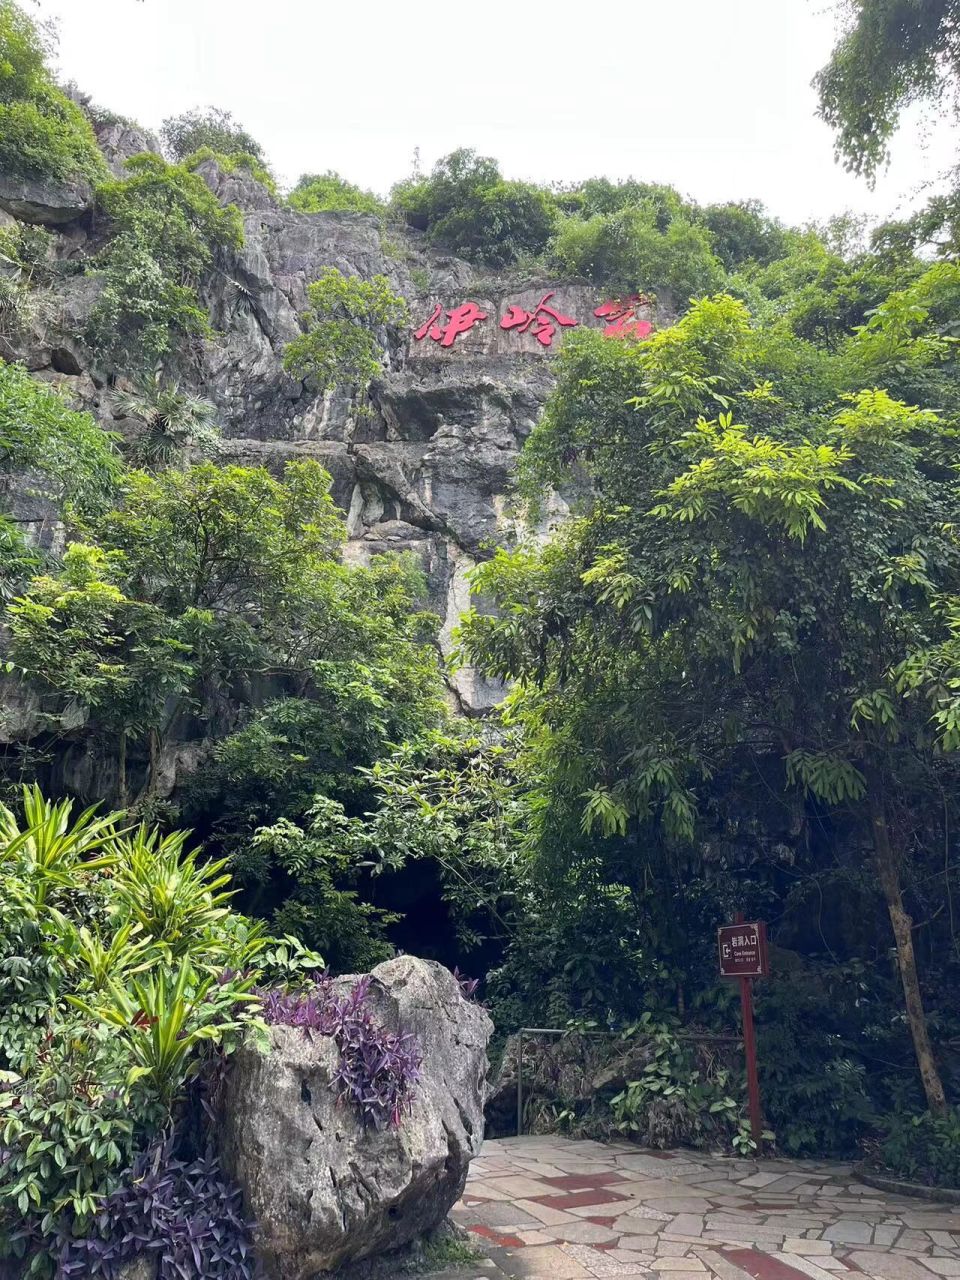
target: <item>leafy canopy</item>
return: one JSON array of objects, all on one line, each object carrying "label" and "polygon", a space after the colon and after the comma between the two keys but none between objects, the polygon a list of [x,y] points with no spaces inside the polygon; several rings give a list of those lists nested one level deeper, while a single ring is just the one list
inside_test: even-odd
[{"label": "leafy canopy", "polygon": [[46,65],[49,47],[35,24],[16,0],[0,0],[0,170],[23,177],[67,182],[75,180],[98,181],[108,172],[89,122],[82,110],[57,87]]},{"label": "leafy canopy", "polygon": [[288,197],[289,205],[302,213],[313,213],[329,211],[342,211],[381,215],[384,211],[384,202],[371,192],[366,191],[342,178],[338,173],[330,170],[323,174],[303,174]]},{"label": "leafy canopy", "polygon": [[322,391],[345,382],[365,384],[379,373],[382,367],[382,346],[377,333],[385,327],[399,327],[409,318],[404,299],[393,292],[389,280],[380,274],[366,281],[357,276],[346,276],[335,267],[327,267],[307,290],[310,309],[304,317],[306,331],[286,345],[283,366],[297,377],[311,377]]},{"label": "leafy canopy", "polygon": [[262,147],[233,117],[229,111],[219,108],[209,107],[205,109],[199,108],[165,119],[161,127],[161,139],[168,153],[178,162],[183,162],[188,157],[205,148],[228,157],[250,157],[261,166],[267,166]]}]

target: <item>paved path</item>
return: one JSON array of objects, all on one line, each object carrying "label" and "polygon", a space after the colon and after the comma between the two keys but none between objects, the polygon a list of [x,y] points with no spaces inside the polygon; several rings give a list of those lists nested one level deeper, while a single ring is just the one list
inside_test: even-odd
[{"label": "paved path", "polygon": [[530,1137],[488,1141],[472,1166],[465,1194],[451,1217],[476,1235],[490,1261],[462,1273],[466,1276],[550,1277],[554,1280],[640,1276],[663,1280],[837,1280],[848,1272],[884,1280],[960,1280],[960,1207],[889,1196],[856,1181],[848,1165],[810,1161],[765,1160],[761,1162],[686,1152],[649,1152],[627,1144]]}]

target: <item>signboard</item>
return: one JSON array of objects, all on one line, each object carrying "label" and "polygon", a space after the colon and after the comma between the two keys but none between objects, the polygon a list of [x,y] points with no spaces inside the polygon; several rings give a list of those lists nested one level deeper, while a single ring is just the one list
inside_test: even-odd
[{"label": "signboard", "polygon": [[724,977],[746,978],[767,976],[769,972],[766,941],[766,930],[764,922],[746,922],[720,927],[717,932],[720,975]]}]

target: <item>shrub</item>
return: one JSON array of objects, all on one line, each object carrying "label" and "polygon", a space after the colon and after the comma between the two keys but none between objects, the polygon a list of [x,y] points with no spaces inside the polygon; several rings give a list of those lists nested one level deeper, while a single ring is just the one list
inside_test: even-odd
[{"label": "shrub", "polygon": [[919,1114],[890,1116],[886,1134],[872,1152],[871,1162],[882,1171],[906,1180],[930,1186],[960,1188],[960,1113],[953,1109],[940,1117],[926,1111]]},{"label": "shrub", "polygon": [[314,174],[303,174],[287,199],[292,208],[301,212],[310,213],[329,211],[347,211],[380,215],[385,211],[384,202],[374,194],[348,182],[332,170],[320,175]]},{"label": "shrub", "polygon": [[675,217],[663,231],[658,229],[656,211],[650,206],[634,205],[609,214],[598,214],[584,221],[571,217],[564,220],[553,242],[552,253],[557,266],[566,273],[581,276],[618,292],[626,293],[657,288],[667,288],[679,302],[715,290],[721,282],[722,270],[711,250],[709,232],[684,217]]},{"label": "shrub", "polygon": [[298,377],[312,377],[322,391],[345,382],[365,384],[380,372],[382,365],[382,349],[375,332],[383,326],[399,326],[407,320],[408,313],[405,301],[393,292],[387,278],[379,274],[368,280],[343,275],[336,267],[327,267],[307,291],[310,307],[304,318],[307,331],[288,343],[284,351],[284,368]]},{"label": "shrub", "polygon": [[205,1280],[252,1280],[256,1273],[251,1226],[243,1215],[240,1191],[225,1181],[217,1160],[208,1154],[189,1161],[176,1158],[175,1139],[157,1140],[121,1175],[119,1187],[99,1205],[92,1234],[80,1239],[64,1236],[57,1258],[58,1280],[101,1276],[110,1279],[122,1265],[144,1253],[156,1262],[158,1280],[184,1280],[184,1276]]},{"label": "shrub", "polygon": [[184,836],[123,830],[121,814],[74,813],[70,800],[51,805],[35,787],[23,793],[23,821],[0,805],[0,1196],[0,1237],[20,1256],[28,1252],[38,1273],[58,1251],[57,1241],[96,1234],[100,1200],[124,1185],[124,1171],[178,1111],[185,1087],[213,1045],[228,1052],[256,1021],[257,998],[248,992],[259,973],[253,966],[267,943],[261,932],[228,910],[226,880],[218,867],[198,865],[195,854],[184,854]]},{"label": "shrub", "polygon": [[258,164],[265,166],[265,156],[259,143],[234,120],[230,112],[219,108],[209,107],[204,110],[197,108],[177,116],[165,119],[161,128],[161,139],[168,152],[176,160],[181,162],[203,148],[219,154],[232,157],[249,156]]},{"label": "shrub", "polygon": [[182,162],[184,168],[194,173],[201,164],[213,160],[225,174],[233,174],[240,170],[248,172],[252,178],[259,182],[276,198],[278,191],[276,181],[268,168],[252,153],[229,153],[219,152],[208,146],[203,146],[185,157]]},{"label": "shrub", "polygon": [[105,284],[87,325],[87,339],[105,358],[152,371],[182,338],[210,334],[209,318],[198,297],[197,284],[210,269],[217,255],[243,245],[242,222],[236,206],[222,207],[201,177],[181,165],[169,165],[157,155],[146,153],[126,161],[129,176],[101,184],[97,191],[98,205],[110,219],[117,233],[101,258]]},{"label": "shrub", "polygon": [[81,179],[94,182],[106,175],[106,166],[97,146],[91,125],[81,109],[55,85],[45,65],[46,48],[36,27],[14,0],[0,0],[0,170],[25,177],[61,181]]},{"label": "shrub", "polygon": [[111,436],[103,431],[89,414],[72,409],[61,395],[33,379],[22,366],[0,362],[0,471],[30,471],[39,473],[44,479],[44,489],[57,500],[87,511],[101,507],[112,495],[119,476],[119,460]]},{"label": "shrub", "polygon": [[392,208],[412,226],[427,231],[430,240],[475,261],[498,267],[506,266],[523,254],[539,254],[544,250],[555,228],[558,212],[555,198],[544,189],[526,183],[504,180],[495,161],[462,148],[439,160],[428,179],[417,179],[397,185],[391,195]]}]

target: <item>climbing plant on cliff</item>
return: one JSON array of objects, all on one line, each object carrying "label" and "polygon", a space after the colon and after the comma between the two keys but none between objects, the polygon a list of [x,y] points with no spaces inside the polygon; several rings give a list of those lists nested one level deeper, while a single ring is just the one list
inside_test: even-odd
[{"label": "climbing plant on cliff", "polygon": [[101,184],[97,190],[97,204],[109,220],[114,233],[99,261],[104,285],[88,320],[87,337],[102,357],[126,369],[153,371],[185,339],[210,335],[209,318],[197,290],[218,255],[243,245],[242,222],[236,206],[221,206],[202,178],[181,165],[170,165],[154,154],[146,153],[127,161],[128,176]]},{"label": "climbing plant on cliff", "polygon": [[[593,334],[578,334],[561,355],[561,381],[544,421],[533,433],[525,466],[531,490],[562,477],[576,460],[596,482],[583,513],[543,551],[500,552],[476,574],[477,586],[495,595],[500,612],[469,615],[463,628],[467,653],[488,672],[518,681],[514,710],[541,744],[542,798],[536,805],[545,845],[598,852],[657,839],[677,849],[704,844],[730,793],[738,820],[769,821],[761,804],[749,811],[750,791],[732,781],[744,770],[771,778],[793,814],[846,829],[851,870],[866,865],[889,916],[918,1071],[930,1110],[944,1111],[944,1091],[928,1024],[906,898],[933,868],[924,862],[953,825],[958,766],[952,740],[913,689],[922,687],[937,707],[945,688],[922,662],[932,639],[950,640],[950,602],[960,593],[960,509],[952,466],[952,423],[895,395],[920,372],[943,392],[955,379],[954,354],[921,314],[904,327],[896,306],[848,342],[839,361],[752,327],[745,307],[726,296],[700,302],[680,323],[643,345],[612,344]],[[866,370],[891,391],[856,389]]]}]

